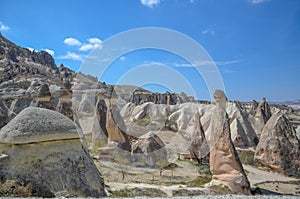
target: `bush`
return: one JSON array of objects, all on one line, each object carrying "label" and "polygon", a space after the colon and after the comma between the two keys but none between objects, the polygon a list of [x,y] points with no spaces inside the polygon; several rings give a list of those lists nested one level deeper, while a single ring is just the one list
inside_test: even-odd
[{"label": "bush", "polygon": [[237,152],[239,156],[239,158],[242,164],[253,166],[255,166],[254,155],[255,153],[253,151],[237,150]]}]

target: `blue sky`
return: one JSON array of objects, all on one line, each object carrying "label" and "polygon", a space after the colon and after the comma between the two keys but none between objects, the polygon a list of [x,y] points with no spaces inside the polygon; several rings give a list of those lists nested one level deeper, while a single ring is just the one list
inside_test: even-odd
[{"label": "blue sky", "polygon": [[[231,100],[249,101],[253,99],[260,100],[264,95],[270,101],[278,101],[300,99],[300,0],[294,0],[102,0],[95,1],[41,0],[0,0],[0,30],[3,35],[18,45],[39,50],[47,50],[52,53],[58,66],[61,62],[77,72],[82,64],[94,47],[102,47],[103,41],[121,32],[135,28],[152,27],[159,27],[171,29],[186,35],[199,43],[207,52],[215,62],[222,76],[227,96]],[[129,53],[117,59],[99,80],[114,85],[124,74],[138,65],[150,63],[160,63],[174,69],[187,79],[195,91],[196,97],[200,99],[210,99],[205,83],[192,67],[182,67],[188,64],[185,60],[171,53],[155,49],[146,49]],[[146,88],[162,91],[166,90],[159,86],[145,85]],[[180,92],[179,87],[172,87],[171,91]],[[155,75],[155,70],[151,75]],[[163,74],[168,78],[168,74]]]}]

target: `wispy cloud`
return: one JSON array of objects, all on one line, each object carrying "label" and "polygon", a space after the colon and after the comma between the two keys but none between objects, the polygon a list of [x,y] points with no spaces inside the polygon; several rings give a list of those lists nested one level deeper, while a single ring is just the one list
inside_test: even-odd
[{"label": "wispy cloud", "polygon": [[78,54],[73,52],[68,51],[66,55],[58,57],[58,59],[67,59],[79,61],[83,61],[83,55]]},{"label": "wispy cloud", "polygon": [[78,40],[74,38],[70,37],[68,39],[67,37],[64,41],[65,44],[71,46],[80,46],[81,44],[82,43]]},{"label": "wispy cloud", "polygon": [[267,1],[270,1],[268,0],[247,0],[252,4],[258,4],[263,3]]},{"label": "wispy cloud", "polygon": [[4,25],[0,20],[0,31],[4,31],[2,32],[7,31],[11,29],[6,25]]},{"label": "wispy cloud", "polygon": [[47,52],[48,53],[52,56],[56,53],[52,50],[48,49],[42,49],[42,50]]},{"label": "wispy cloud", "polygon": [[234,64],[241,62],[241,60],[237,60],[221,61],[213,61],[205,60],[207,61],[198,60],[200,61],[195,61],[193,64],[189,63],[175,63],[171,64],[172,66],[179,67],[186,67],[203,66],[207,66],[215,64],[218,66],[223,66],[227,65]]},{"label": "wispy cloud", "polygon": [[160,3],[160,0],[140,0],[141,4],[143,4],[145,6],[152,8]]},{"label": "wispy cloud", "polygon": [[202,29],[201,34],[206,35],[215,35],[215,30],[211,28],[207,28],[203,30]]}]

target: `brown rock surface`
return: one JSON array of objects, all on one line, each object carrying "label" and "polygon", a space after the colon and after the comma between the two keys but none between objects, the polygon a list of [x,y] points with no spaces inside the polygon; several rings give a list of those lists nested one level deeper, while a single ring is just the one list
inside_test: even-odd
[{"label": "brown rock surface", "polygon": [[209,147],[205,137],[204,131],[200,120],[200,116],[198,112],[197,113],[194,117],[195,123],[195,132],[193,136],[193,140],[189,148],[190,156],[192,159],[196,159],[199,163],[208,162],[209,160]]},{"label": "brown rock surface", "polygon": [[117,143],[118,146],[123,149],[127,151],[130,151],[130,145],[129,140],[127,135],[124,131],[126,127],[125,126],[122,118],[119,113],[114,106],[116,105],[111,105],[109,101],[107,105],[106,122],[106,128],[108,135],[108,144],[113,143]]},{"label": "brown rock surface", "polygon": [[226,108],[226,97],[223,91],[217,90],[214,95],[216,102],[216,108],[213,110],[211,120],[211,133],[215,134],[211,138],[209,143],[210,147],[210,169],[212,173],[212,178],[211,185],[225,185],[234,192],[246,194],[250,194],[250,185],[246,175],[240,161],[237,153],[231,139],[231,135],[228,115],[225,110]]},{"label": "brown rock surface", "polygon": [[295,130],[294,130],[288,120],[284,115],[279,112],[277,112],[270,118],[264,127],[255,153],[255,161],[258,163],[282,173],[290,175],[300,175],[300,146],[299,141],[296,136]]}]

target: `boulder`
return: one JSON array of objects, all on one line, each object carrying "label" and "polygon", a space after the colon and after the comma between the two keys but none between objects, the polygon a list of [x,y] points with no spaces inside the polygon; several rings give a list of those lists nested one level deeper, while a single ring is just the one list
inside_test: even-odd
[{"label": "boulder", "polygon": [[290,175],[300,175],[300,144],[295,132],[287,118],[280,112],[277,112],[269,119],[264,128],[261,135],[260,140],[256,148],[255,157],[255,161],[260,164],[273,169],[278,172],[284,173]]},{"label": "boulder", "polygon": [[165,148],[165,146],[162,140],[153,132],[150,132],[140,137],[137,141],[133,143],[131,153],[133,162],[137,162],[141,165],[153,167],[162,167],[166,165],[167,165],[167,152]]},{"label": "boulder", "polygon": [[210,150],[210,169],[212,173],[212,181],[209,183],[212,185],[224,185],[234,192],[245,194],[250,194],[250,184],[245,173],[237,153],[231,139],[231,135],[228,114],[227,116],[226,109],[226,97],[223,91],[219,90],[215,90],[214,96],[216,101],[216,107],[212,110],[211,117],[210,134],[214,134],[210,138],[209,142]]},{"label": "boulder", "polygon": [[50,97],[51,95],[48,84],[42,84],[38,92],[38,97]]},{"label": "boulder", "polygon": [[30,187],[30,195],[33,197],[62,197],[66,196],[79,197],[98,197],[105,196],[104,183],[97,169],[89,155],[81,143],[74,124],[70,119],[57,112],[40,108],[30,107],[25,109],[0,130],[0,153],[2,157],[0,163],[0,169],[1,183],[12,180],[25,187]]}]

